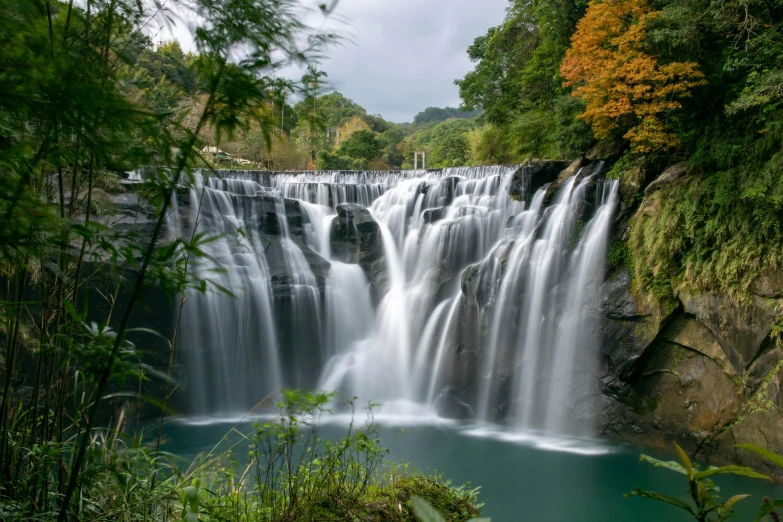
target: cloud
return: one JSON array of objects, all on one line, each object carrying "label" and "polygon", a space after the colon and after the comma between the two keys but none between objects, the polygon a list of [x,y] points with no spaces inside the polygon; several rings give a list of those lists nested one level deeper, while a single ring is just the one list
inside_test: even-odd
[{"label": "cloud", "polygon": [[327,26],[347,35],[352,41],[332,51],[320,67],[328,73],[332,87],[365,107],[371,114],[380,114],[390,121],[411,121],[414,115],[430,106],[459,106],[458,88],[452,83],[474,67],[466,55],[467,48],[476,37],[502,22],[509,0],[340,0],[334,18],[327,22]]},{"label": "cloud", "polygon": [[[316,7],[325,0],[301,0],[307,11],[306,20],[310,26],[325,32],[337,32],[347,38],[344,44],[328,51],[327,56],[319,65],[327,73],[331,87],[366,108],[369,113],[382,115],[385,119],[398,122],[411,121],[414,115],[428,107],[459,106],[460,100],[454,80],[462,77],[473,68],[465,51],[475,38],[502,22],[509,0],[340,0],[334,13],[325,21]],[[156,41],[176,37],[186,49],[192,49],[192,37],[182,21],[178,27],[157,33]],[[302,71],[288,69],[282,75],[299,80]]]}]

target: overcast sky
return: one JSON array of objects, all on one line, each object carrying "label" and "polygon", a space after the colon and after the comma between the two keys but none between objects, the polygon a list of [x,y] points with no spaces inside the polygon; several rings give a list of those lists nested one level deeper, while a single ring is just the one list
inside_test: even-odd
[{"label": "overcast sky", "polygon": [[340,0],[334,18],[328,24],[349,35],[352,41],[332,51],[329,58],[320,65],[327,72],[333,88],[363,106],[372,114],[380,114],[387,120],[397,122],[411,121],[414,115],[428,107],[458,106],[460,102],[458,89],[452,82],[469,72],[473,65],[467,57],[466,50],[476,37],[485,34],[488,29],[501,23],[509,0]]},{"label": "overcast sky", "polygon": [[[467,57],[466,50],[476,37],[502,22],[509,0],[340,0],[334,13],[327,21],[313,8],[307,23],[324,31],[335,31],[346,37],[344,45],[329,50],[327,59],[321,62],[320,69],[326,71],[332,88],[365,107],[370,114],[379,114],[389,121],[398,122],[411,121],[416,114],[428,107],[458,106],[460,102],[458,89],[453,82],[471,70],[473,65]],[[173,31],[186,49],[192,46],[192,40],[183,26]],[[325,0],[302,0],[304,5],[314,8]],[[284,75],[297,79],[301,78],[301,71],[289,71]],[[157,33],[156,41],[171,38],[171,33]]]}]

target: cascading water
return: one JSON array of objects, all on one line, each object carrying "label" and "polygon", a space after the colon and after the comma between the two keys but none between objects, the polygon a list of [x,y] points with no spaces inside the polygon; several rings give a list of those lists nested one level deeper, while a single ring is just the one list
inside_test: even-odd
[{"label": "cascading water", "polygon": [[[503,420],[517,428],[567,432],[575,430],[570,413],[579,408],[578,399],[593,391],[597,341],[591,332],[618,186],[588,171],[512,198],[512,182],[525,172],[509,167],[483,167],[422,171],[367,173],[279,173],[227,171],[192,190],[176,227],[179,234],[206,232],[224,234],[207,248],[225,269],[209,277],[237,296],[233,299],[213,291],[189,297],[182,313],[180,345],[187,356],[186,371],[197,414],[244,413],[266,394],[282,387],[315,387],[382,403],[382,411],[410,415],[455,414],[487,422]],[[348,227],[348,241],[377,243],[378,255],[345,257],[334,244],[336,233]],[[204,276],[206,267],[199,264],[192,269]],[[355,225],[361,217],[367,229]]]}]

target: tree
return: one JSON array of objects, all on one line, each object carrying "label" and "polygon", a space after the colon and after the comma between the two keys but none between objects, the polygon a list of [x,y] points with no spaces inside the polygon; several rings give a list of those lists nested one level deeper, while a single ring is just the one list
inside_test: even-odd
[{"label": "tree", "polygon": [[352,134],[347,140],[345,140],[338,151],[338,155],[345,156],[357,159],[363,159],[369,161],[378,158],[383,148],[383,145],[374,132],[367,130],[358,130]]},{"label": "tree", "polygon": [[695,62],[680,62],[660,63],[658,57],[647,52],[645,39],[648,24],[661,13],[651,10],[647,0],[592,0],[584,17],[578,24],[560,70],[566,86],[574,87],[572,95],[584,99],[586,109],[579,117],[591,125],[597,139],[607,138],[618,128],[630,142],[635,152],[651,152],[669,149],[679,144],[678,136],[672,131],[673,112],[682,107],[679,99],[690,96],[694,88],[704,84],[703,76]]},{"label": "tree", "polygon": [[318,148],[320,131],[324,127],[323,120],[319,117],[317,105],[318,95],[321,85],[321,77],[328,77],[326,72],[318,70],[315,65],[309,65],[306,75],[303,75],[301,81],[305,88],[308,94],[303,102],[308,112],[307,118],[308,126],[308,142],[312,162],[314,165],[316,152]]},{"label": "tree", "polygon": [[294,92],[294,84],[292,81],[282,78],[277,78],[272,82],[272,86],[274,93],[274,97],[279,108],[281,117],[280,129],[282,134],[286,130],[285,121],[287,104],[287,95]]},{"label": "tree", "polygon": [[347,98],[338,91],[318,97],[318,108],[325,125],[329,127],[339,127],[348,120],[357,117],[364,119],[367,115],[365,109],[353,101]]},{"label": "tree", "polygon": [[[457,82],[465,110],[481,109],[482,113],[478,118],[501,132],[492,138],[498,147],[507,151],[503,154],[507,161],[522,161],[531,157],[578,157],[590,146],[585,137],[590,134],[587,126],[579,120],[576,125],[560,127],[561,120],[573,121],[578,112],[573,105],[562,101],[570,97],[559,76],[559,69],[569,45],[570,37],[587,6],[587,0],[511,0],[504,23],[475,40],[468,50],[468,57],[476,64],[474,70]],[[493,161],[488,156],[478,162]]]},{"label": "tree", "polygon": [[415,116],[413,121],[415,124],[422,125],[430,123],[445,121],[452,118],[469,119],[475,118],[480,112],[476,110],[468,111],[451,107],[441,108],[430,107],[419,113]]},{"label": "tree", "polygon": [[339,143],[335,143],[339,146],[343,142],[347,141],[356,132],[362,130],[371,131],[370,127],[360,116],[354,116],[343,123],[337,130],[339,138]]}]

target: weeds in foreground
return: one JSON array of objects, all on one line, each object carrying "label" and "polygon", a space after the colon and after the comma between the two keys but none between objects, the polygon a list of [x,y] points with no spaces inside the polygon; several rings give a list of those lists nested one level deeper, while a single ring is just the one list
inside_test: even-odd
[{"label": "weeds in foreground", "polygon": [[[201,457],[186,470],[179,469],[174,455],[156,450],[155,443],[130,442],[122,435],[123,417],[112,427],[96,432],[86,453],[86,464],[79,500],[79,521],[218,521],[241,522],[271,521],[354,520],[388,522],[413,521],[418,497],[425,499],[454,522],[465,522],[479,515],[478,489],[455,488],[436,475],[427,476],[387,461],[388,450],[382,447],[370,404],[363,424],[349,423],[345,435],[335,441],[320,434],[332,395],[286,391],[278,405],[278,415],[255,425],[248,434],[233,427],[216,448],[229,444],[224,451],[214,450]],[[43,481],[36,473],[21,474],[18,480],[50,485],[46,491],[28,502],[0,501],[0,519],[8,522],[32,520],[46,522],[57,519],[56,502],[50,498],[58,495],[55,476]],[[32,448],[29,459],[43,469],[46,463],[69,458],[74,450],[75,439],[59,447]],[[46,510],[35,504],[39,498],[49,498]],[[35,488],[35,483],[24,483],[25,488]]]},{"label": "weeds in foreground", "polygon": [[[636,487],[626,498],[634,496],[648,498],[674,506],[689,513],[692,518],[700,522],[723,522],[738,515],[733,507],[739,502],[751,496],[747,494],[736,495],[724,501],[719,495],[720,491],[710,477],[721,474],[727,474],[769,480],[770,478],[747,467],[733,465],[720,467],[711,466],[704,470],[700,470],[698,465],[694,464],[680,446],[674,444],[681,462],[658,460],[646,455],[641,455],[641,461],[685,475],[691,503],[653,491],[646,490]],[[766,497],[754,521],[770,520],[779,521],[782,517],[775,511],[783,507],[783,501],[773,501]],[[783,457],[751,444],[741,444],[736,447],[751,451],[758,454],[777,465],[783,467]]]}]

